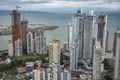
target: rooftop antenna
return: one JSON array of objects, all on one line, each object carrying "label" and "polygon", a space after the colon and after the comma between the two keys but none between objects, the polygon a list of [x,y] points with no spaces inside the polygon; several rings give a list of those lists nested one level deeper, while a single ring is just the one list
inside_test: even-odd
[{"label": "rooftop antenna", "polygon": [[16,10],[18,11],[19,8],[22,8],[20,6],[16,5]]}]

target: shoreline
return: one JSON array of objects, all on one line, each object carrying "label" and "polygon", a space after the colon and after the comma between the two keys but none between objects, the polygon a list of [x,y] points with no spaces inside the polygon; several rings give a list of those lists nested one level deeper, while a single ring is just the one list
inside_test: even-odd
[{"label": "shoreline", "polygon": [[[48,30],[54,30],[60,27],[57,26],[46,26],[42,27],[31,28],[30,27],[28,31],[32,31],[41,30],[45,30],[43,31]],[[0,31],[0,36],[5,35],[12,35],[12,34],[11,30],[6,31],[5,29],[4,31]]]}]

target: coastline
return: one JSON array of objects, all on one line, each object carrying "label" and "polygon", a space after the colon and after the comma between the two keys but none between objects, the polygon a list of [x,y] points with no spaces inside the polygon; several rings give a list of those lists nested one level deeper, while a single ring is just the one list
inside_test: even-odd
[{"label": "coastline", "polygon": [[[38,27],[34,28],[29,28],[29,32],[30,31],[43,30],[55,30],[55,29],[60,27],[57,26],[46,26],[42,27]],[[0,36],[5,35],[12,35],[12,34],[11,30],[7,30],[7,32],[5,29],[4,31],[0,31]]]}]

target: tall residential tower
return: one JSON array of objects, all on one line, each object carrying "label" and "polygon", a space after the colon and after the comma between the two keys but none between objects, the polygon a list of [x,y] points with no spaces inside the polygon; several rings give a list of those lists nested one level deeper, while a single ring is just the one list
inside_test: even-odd
[{"label": "tall residential tower", "polygon": [[115,61],[114,74],[114,80],[120,80],[120,69],[119,71],[120,67],[120,30],[118,29],[116,33],[115,31],[114,40],[114,48],[113,46],[114,49],[113,50],[115,54]]},{"label": "tall residential tower", "polygon": [[22,34],[21,27],[20,16],[20,12],[19,14],[18,10],[13,10],[11,14],[12,26],[12,40],[13,46],[14,56],[15,54],[15,41],[19,40],[18,39],[22,40]]}]

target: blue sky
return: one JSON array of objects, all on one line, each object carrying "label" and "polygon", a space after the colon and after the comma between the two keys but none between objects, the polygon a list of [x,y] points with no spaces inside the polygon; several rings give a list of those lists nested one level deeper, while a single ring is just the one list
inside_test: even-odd
[{"label": "blue sky", "polygon": [[98,11],[120,11],[120,0],[0,0],[0,10],[10,10],[15,9],[15,6],[18,5],[21,7],[20,10],[24,10],[39,11],[46,11],[50,12],[48,11],[55,12],[72,12],[82,8],[83,9],[88,10],[92,9]]}]

